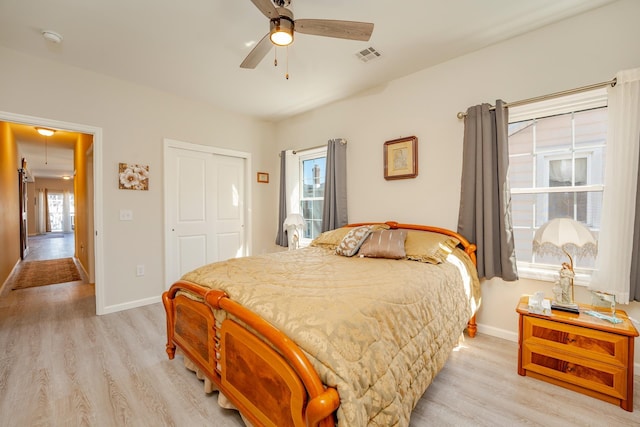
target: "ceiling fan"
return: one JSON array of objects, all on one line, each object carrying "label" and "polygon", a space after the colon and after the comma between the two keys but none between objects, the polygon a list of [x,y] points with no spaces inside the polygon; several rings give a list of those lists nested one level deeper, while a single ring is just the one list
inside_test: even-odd
[{"label": "ceiling fan", "polygon": [[294,31],[299,33],[354,40],[369,41],[375,24],[363,22],[319,19],[302,19],[294,20],[292,12],[286,8],[290,4],[290,0],[250,0],[270,21],[270,30],[256,45],[240,65],[241,68],[254,69],[271,49],[272,45],[287,46],[293,42]]}]

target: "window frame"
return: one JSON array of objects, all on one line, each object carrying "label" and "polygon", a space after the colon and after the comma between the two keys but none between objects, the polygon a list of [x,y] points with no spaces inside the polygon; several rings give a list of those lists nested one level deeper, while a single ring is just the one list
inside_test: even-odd
[{"label": "window frame", "polygon": [[[606,87],[586,92],[560,97],[538,102],[509,108],[509,124],[529,120],[541,119],[552,116],[583,111],[596,108],[607,107],[607,94]],[[554,160],[568,158],[572,160],[574,169],[576,158],[587,158],[587,185],[575,185],[575,168],[572,173],[572,186],[555,187],[511,188],[511,195],[518,194],[548,194],[554,192],[567,192],[567,188],[574,192],[587,192],[589,204],[593,196],[591,192],[604,192],[605,184],[593,184],[588,181],[594,165],[592,159],[596,149],[604,147],[604,152],[606,156],[606,143],[602,146],[592,146],[576,149],[575,140],[571,141],[571,148],[567,151],[535,152],[536,158],[533,162],[534,170],[534,185],[537,185],[538,169],[542,166],[545,182],[549,182],[550,161]],[[524,278],[552,282],[557,281],[559,265],[532,262],[517,260],[517,267],[520,278]],[[593,269],[587,268],[576,268],[575,285],[589,285]],[[572,139],[575,135],[575,129],[572,129]],[[590,215],[589,208],[586,216]]]}]

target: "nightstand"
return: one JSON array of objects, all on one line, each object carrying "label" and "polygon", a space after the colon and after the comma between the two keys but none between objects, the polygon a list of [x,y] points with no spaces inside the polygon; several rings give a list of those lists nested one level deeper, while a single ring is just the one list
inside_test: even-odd
[{"label": "nightstand", "polygon": [[552,310],[552,315],[541,315],[528,312],[528,296],[522,296],[516,309],[519,314],[518,365],[518,374],[535,378],[560,386],[618,405],[628,411],[633,411],[634,353],[634,339],[639,333],[623,311],[616,310],[616,316],[624,322],[616,324],[585,314],[583,311],[593,309],[589,306],[580,304],[580,314]]}]

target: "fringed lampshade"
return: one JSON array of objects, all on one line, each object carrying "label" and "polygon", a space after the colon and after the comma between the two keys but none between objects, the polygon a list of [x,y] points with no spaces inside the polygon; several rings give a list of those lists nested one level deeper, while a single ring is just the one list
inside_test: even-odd
[{"label": "fringed lampshade", "polygon": [[[569,218],[557,218],[551,220],[543,225],[536,231],[533,241],[533,252],[540,255],[551,255],[560,256],[564,253],[569,259],[569,264],[563,263],[563,267],[560,273],[560,280],[556,283],[560,286],[563,297],[559,298],[556,293],[556,302],[570,305],[573,311],[577,309],[574,303],[574,288],[573,290],[574,266],[573,257],[578,256],[582,257],[589,256],[595,256],[597,253],[597,242],[591,232],[584,224]],[[567,282],[570,289],[570,297],[565,286]]]},{"label": "fringed lampshade", "polygon": [[284,228],[287,232],[289,250],[293,250],[298,248],[299,244],[300,237],[300,233],[303,231],[306,224],[303,216],[297,213],[292,213],[287,216],[283,224]]}]

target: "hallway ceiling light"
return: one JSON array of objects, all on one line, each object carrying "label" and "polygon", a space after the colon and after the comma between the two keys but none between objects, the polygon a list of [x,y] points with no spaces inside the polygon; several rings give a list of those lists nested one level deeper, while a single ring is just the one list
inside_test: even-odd
[{"label": "hallway ceiling light", "polygon": [[36,129],[38,133],[44,136],[52,136],[55,132],[55,130],[44,128],[37,127],[34,129]]}]

